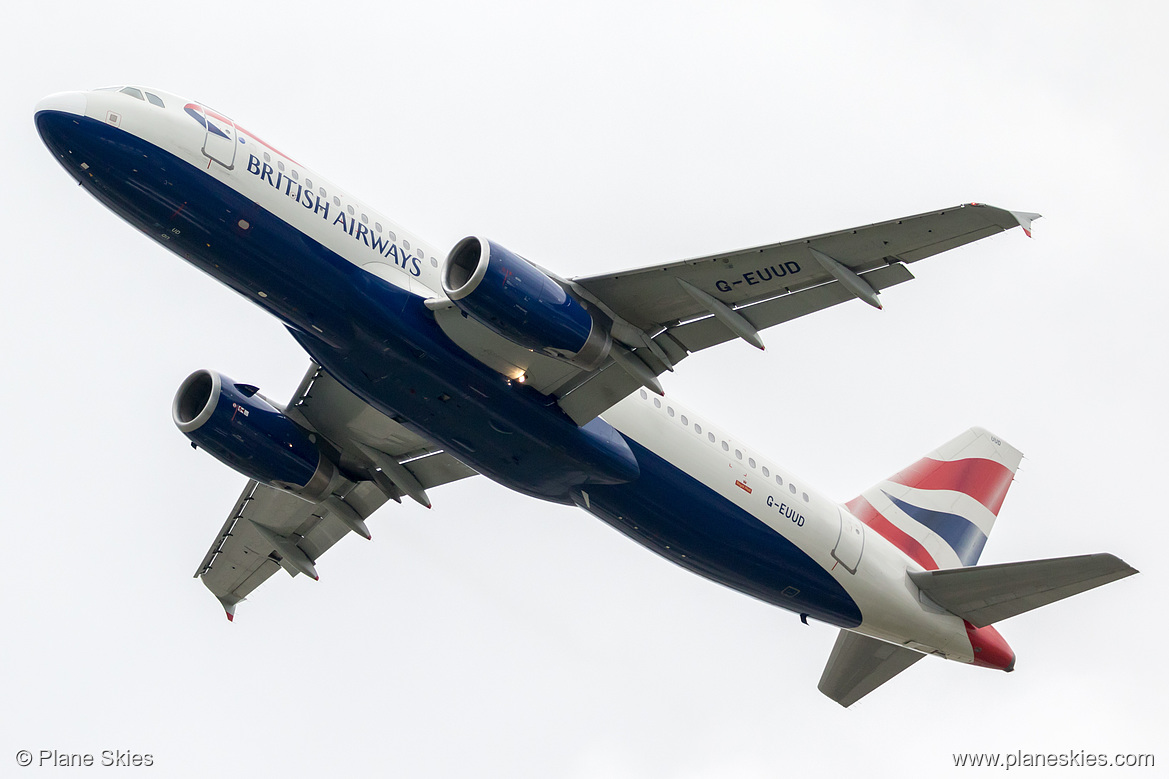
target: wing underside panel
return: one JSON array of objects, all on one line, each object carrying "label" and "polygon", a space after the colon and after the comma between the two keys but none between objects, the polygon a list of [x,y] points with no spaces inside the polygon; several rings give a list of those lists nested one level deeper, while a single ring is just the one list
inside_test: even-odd
[{"label": "wing underside panel", "polygon": [[[345,475],[325,503],[313,503],[289,493],[249,480],[195,574],[221,602],[231,618],[236,605],[282,567],[292,576],[307,572],[315,577],[315,562],[333,545],[356,529],[364,533],[363,521],[390,499],[398,501],[407,494],[421,501],[425,489],[474,475],[474,471],[405,427],[367,405],[313,363],[285,411],[292,420],[326,440]],[[388,475],[381,466],[392,467]]]}]

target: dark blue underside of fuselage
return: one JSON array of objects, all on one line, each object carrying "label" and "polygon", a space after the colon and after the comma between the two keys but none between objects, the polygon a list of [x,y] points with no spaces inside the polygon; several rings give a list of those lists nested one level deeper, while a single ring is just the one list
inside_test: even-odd
[{"label": "dark blue underside of fuselage", "polygon": [[70,174],[101,202],[155,240],[280,318],[310,355],[352,391],[379,410],[434,441],[482,473],[512,489],[547,500],[568,504],[581,487],[590,493],[590,511],[635,540],[685,568],[776,605],[845,627],[860,624],[860,611],[836,580],[785,538],[686,474],[632,441],[636,464],[615,458],[619,434],[600,420],[579,429],[548,396],[506,380],[462,351],[445,336],[421,299],[359,268],[202,171],[131,134],[93,120],[55,112],[41,112],[36,119],[42,138]]},{"label": "dark blue underside of fuselage", "polygon": [[684,568],[769,603],[843,627],[855,627],[861,623],[861,612],[839,582],[785,537],[715,491],[628,437],[642,473],[635,484],[587,487],[589,511],[629,537]]}]

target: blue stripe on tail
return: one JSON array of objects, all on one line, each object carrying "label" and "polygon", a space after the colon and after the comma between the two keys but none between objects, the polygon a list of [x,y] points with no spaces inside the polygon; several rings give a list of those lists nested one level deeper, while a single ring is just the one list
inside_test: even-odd
[{"label": "blue stripe on tail", "polygon": [[912,505],[885,492],[884,494],[903,512],[935,533],[947,543],[955,552],[964,566],[974,565],[978,561],[988,536],[969,520],[959,515],[926,509]]}]

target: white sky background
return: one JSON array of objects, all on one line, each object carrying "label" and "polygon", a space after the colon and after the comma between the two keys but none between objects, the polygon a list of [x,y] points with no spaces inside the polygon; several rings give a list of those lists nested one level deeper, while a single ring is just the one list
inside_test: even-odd
[{"label": "white sky background", "polygon": [[[593,3],[562,11],[547,3],[181,4],[65,1],[8,8],[0,48],[5,96],[3,333],[4,645],[0,658],[0,775],[17,775],[16,750],[151,752],[160,776],[341,775],[540,777],[770,777],[790,774],[946,775],[959,751],[1155,752],[1167,764],[1165,644],[1165,342],[1166,14],[1161,3],[868,3]],[[72,183],[35,136],[31,109],[47,93],[123,83],[150,84],[214,106],[445,250],[465,234],[483,234],[565,275],[585,275],[809,235],[976,200],[1044,214],[1030,242],[1017,230],[912,266],[919,280],[885,292],[883,313],[857,302],[766,332],[767,353],[734,344],[692,357],[665,379],[666,391],[843,501],[975,423],[989,427],[1028,455],[981,561],[988,563],[1111,550],[1143,574],[999,625],[1020,659],[1013,675],[928,659],[847,711],[815,690],[836,631],[715,585],[659,559],[582,512],[520,497],[481,478],[433,490],[434,510],[390,504],[370,521],[375,541],[347,540],[320,560],[321,582],[277,574],[239,609],[233,625],[193,573],[245,481],[189,444],[168,419],[173,392],[193,368],[212,367],[285,399],[308,362],[276,321],[130,229]]]}]

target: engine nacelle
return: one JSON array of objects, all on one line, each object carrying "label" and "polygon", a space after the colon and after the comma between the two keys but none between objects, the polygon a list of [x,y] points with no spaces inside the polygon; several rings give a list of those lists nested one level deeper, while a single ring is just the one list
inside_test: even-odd
[{"label": "engine nacelle", "polygon": [[603,312],[576,299],[551,277],[521,257],[486,239],[472,236],[463,239],[451,250],[442,269],[441,281],[444,292],[462,312],[512,342],[572,363],[586,370],[598,367],[610,351],[612,322]]},{"label": "engine nacelle", "polygon": [[177,426],[190,440],[239,473],[264,484],[290,492],[314,503],[330,495],[330,487],[337,476],[337,469],[303,430],[258,394],[256,387],[238,383],[216,372],[200,370],[192,374],[182,383],[173,401],[172,416]]}]

